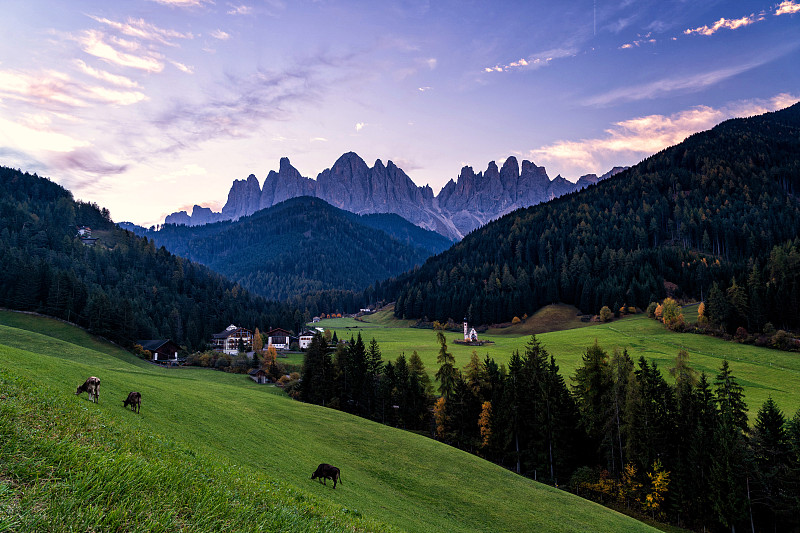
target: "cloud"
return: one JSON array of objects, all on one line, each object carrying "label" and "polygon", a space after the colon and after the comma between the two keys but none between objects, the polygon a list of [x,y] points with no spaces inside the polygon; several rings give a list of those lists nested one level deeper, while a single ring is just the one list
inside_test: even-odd
[{"label": "cloud", "polygon": [[800,3],[797,3],[791,0],[785,0],[779,4],[778,8],[774,14],[776,16],[787,14],[792,14],[800,12]]},{"label": "cloud", "polygon": [[722,29],[728,29],[733,30],[753,24],[764,20],[763,14],[756,15],[752,13],[751,15],[736,19],[728,19],[722,18],[720,19],[710,26],[706,25],[693,29],[688,29],[683,32],[685,35],[698,34],[708,36],[712,35]]},{"label": "cloud", "polygon": [[164,5],[172,7],[191,8],[196,7],[200,7],[204,5],[210,3],[214,3],[210,0],[150,0],[150,1]]},{"label": "cloud", "polygon": [[89,101],[108,103],[119,105],[130,105],[146,99],[145,95],[140,91],[110,89],[105,87],[83,84],[73,80],[66,74],[58,71],[49,70],[36,73],[29,73],[10,71],[0,71],[0,96],[10,98],[28,103],[36,107],[54,111],[59,108],[84,108],[90,106]]},{"label": "cloud", "polygon": [[4,147],[30,154],[34,152],[61,152],[66,153],[90,145],[86,141],[52,130],[49,126],[49,120],[35,120],[28,124],[24,124],[19,121],[10,121],[0,117],[0,145]]},{"label": "cloud", "polygon": [[124,173],[128,168],[128,164],[113,164],[108,162],[92,148],[82,147],[56,156],[53,161],[53,165],[61,170],[70,171],[76,171],[83,173],[90,174],[95,182],[102,176],[109,175],[114,175]]},{"label": "cloud", "polygon": [[165,66],[160,59],[160,55],[154,52],[150,51],[142,55],[136,55],[119,51],[104,41],[105,36],[102,32],[95,30],[85,30],[77,40],[84,52],[109,62],[120,66],[133,68],[150,72],[161,72]]},{"label": "cloud", "polygon": [[419,87],[417,91],[424,92],[431,90],[431,87],[429,86],[423,86],[425,87]]},{"label": "cloud", "polygon": [[429,58],[424,61],[430,70],[434,70],[436,68],[437,64],[437,59],[435,58]]},{"label": "cloud", "polygon": [[358,122],[360,123],[356,123],[355,127],[356,131],[357,132],[361,131],[367,124],[368,123],[362,122]]},{"label": "cloud", "polygon": [[800,96],[783,93],[766,100],[747,100],[732,103],[717,109],[707,106],[699,106],[667,116],[663,115],[651,115],[633,118],[613,124],[603,137],[576,141],[560,141],[530,151],[528,156],[556,167],[575,176],[589,172],[603,172],[615,164],[634,164],[644,158],[672,145],[679,143],[692,134],[709,129],[728,118],[750,116],[788,107],[800,100]]},{"label": "cloud", "polygon": [[523,69],[530,70],[539,68],[547,65],[554,60],[567,57],[571,57],[576,55],[576,50],[571,49],[554,49],[529,56],[509,63],[504,65],[498,64],[494,66],[486,67],[482,70],[486,73],[501,72],[505,72],[518,69]]},{"label": "cloud", "polygon": [[763,57],[758,60],[729,67],[682,77],[672,76],[644,84],[622,87],[587,99],[584,104],[592,106],[601,106],[620,101],[631,101],[651,99],[676,91],[683,91],[687,92],[698,91],[732,77],[762,65],[774,59],[776,57]]},{"label": "cloud", "polygon": [[640,38],[642,39],[635,40],[630,43],[623,44],[618,48],[623,49],[630,49],[634,47],[639,47],[644,44],[655,44],[657,40],[651,37],[651,33],[648,33]]},{"label": "cloud", "polygon": [[75,60],[76,65],[80,71],[101,81],[104,81],[120,87],[131,88],[138,88],[140,84],[124,76],[112,74],[106,71],[96,69],[88,65],[83,60]]},{"label": "cloud", "polygon": [[231,9],[227,11],[227,15],[248,15],[252,14],[253,10],[252,6],[244,5],[245,4],[240,5],[228,4]]},{"label": "cloud", "polygon": [[193,68],[182,63],[175,61],[170,60],[170,63],[181,71],[188,74],[193,74]]},{"label": "cloud", "polygon": [[105,18],[89,15],[89,17],[96,21],[106,25],[128,36],[174,46],[173,39],[193,39],[193,34],[189,33],[184,33],[173,30],[161,28],[142,19],[128,18],[125,23],[110,20]]},{"label": "cloud", "polygon": [[220,29],[215,29],[217,30],[212,31],[210,35],[214,38],[220,40],[227,40],[230,38],[230,34]]},{"label": "cloud", "polygon": [[309,139],[309,142],[328,142],[328,139],[323,137],[313,137]]}]

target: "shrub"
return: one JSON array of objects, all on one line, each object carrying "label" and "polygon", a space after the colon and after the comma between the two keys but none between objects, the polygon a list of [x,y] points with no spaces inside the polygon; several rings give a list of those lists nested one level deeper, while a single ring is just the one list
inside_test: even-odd
[{"label": "shrub", "polygon": [[646,310],[647,316],[650,318],[655,318],[655,313],[657,306],[656,302],[650,302]]},{"label": "shrub", "polygon": [[749,334],[745,328],[741,326],[737,328],[735,335],[736,340],[740,342],[746,340]]},{"label": "shrub", "polygon": [[604,306],[600,309],[599,316],[601,322],[607,322],[611,320],[613,316],[613,314],[608,306]]},{"label": "shrub", "polygon": [[517,324],[521,322],[520,318],[516,316],[514,316],[512,320],[512,324]]},{"label": "shrub", "polygon": [[774,336],[776,332],[775,328],[771,322],[767,322],[764,326],[763,331],[764,335],[769,336]]}]

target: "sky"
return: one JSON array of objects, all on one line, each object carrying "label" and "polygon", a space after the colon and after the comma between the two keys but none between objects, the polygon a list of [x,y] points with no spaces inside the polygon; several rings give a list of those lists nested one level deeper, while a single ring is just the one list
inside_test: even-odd
[{"label": "sky", "polygon": [[500,165],[510,155],[545,166],[551,179],[560,174],[573,182],[586,173],[602,174],[615,165],[629,165],[727,119],[784,108],[800,100],[800,0],[774,2],[634,0],[527,1],[147,0],[4,0],[0,26],[0,164],[40,174],[68,188],[76,198],[109,208],[113,220],[148,225],[161,223],[166,215],[196,204],[220,210],[233,181],[255,173],[260,182],[287,156],[302,175],[314,178],[345,152],[356,151],[367,163],[392,160],[419,186],[429,184],[436,193],[467,164],[481,172],[492,159]]}]

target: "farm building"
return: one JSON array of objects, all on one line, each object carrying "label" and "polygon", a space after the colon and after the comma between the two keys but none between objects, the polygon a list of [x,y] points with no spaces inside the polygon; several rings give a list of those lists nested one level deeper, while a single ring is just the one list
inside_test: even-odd
[{"label": "farm building", "polygon": [[180,348],[176,343],[168,339],[158,339],[154,340],[139,340],[135,342],[140,345],[146,350],[152,352],[152,361],[157,362],[177,361]]},{"label": "farm building", "polygon": [[290,332],[281,328],[276,328],[271,330],[267,334],[267,347],[274,346],[276,350],[287,350],[290,348],[291,340],[291,336]]},{"label": "farm building", "polygon": [[263,369],[257,368],[259,369],[254,369],[250,370],[248,374],[250,378],[257,383],[262,384],[271,382],[269,375]]},{"label": "farm building", "polygon": [[253,333],[245,328],[236,326],[232,324],[223,331],[212,336],[212,346],[215,351],[220,351],[230,355],[236,355],[239,350],[239,342],[241,339],[245,352],[252,351]]}]

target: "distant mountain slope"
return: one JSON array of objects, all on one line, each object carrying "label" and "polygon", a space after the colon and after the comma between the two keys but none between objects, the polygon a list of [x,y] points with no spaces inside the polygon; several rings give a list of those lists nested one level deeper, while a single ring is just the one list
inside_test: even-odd
[{"label": "distant mountain slope", "polygon": [[456,181],[450,180],[436,197],[429,186],[419,187],[391,160],[385,165],[378,159],[371,169],[356,153],[350,152],[341,156],[332,167],[321,172],[314,181],[301,175],[286,158],[281,158],[278,172],[270,171],[261,188],[257,178],[252,174],[245,180],[234,180],[227,201],[220,213],[214,213],[210,209],[194,206],[192,214],[182,211],[166,216],[166,224],[200,225],[223,220],[235,220],[293,197],[316,196],[337,207],[358,214],[381,213],[395,213],[419,226],[456,240],[486,223],[515,209],[537,204],[593,184],[622,170],[619,166],[600,177],[590,173],[573,183],[559,176],[551,181],[544,168],[523,160],[521,170],[515,157],[508,157],[500,171],[494,162],[490,162],[485,172],[475,173],[471,167],[465,165]]},{"label": "distant mountain slope", "polygon": [[[207,268],[159,249],[150,242],[118,227],[109,219],[108,211],[91,204],[75,202],[67,190],[47,179],[0,166],[0,282],[0,306],[22,311],[35,311],[74,322],[121,344],[129,346],[134,340],[169,338],[182,345],[200,349],[215,334],[231,323],[251,328],[282,325],[291,329],[296,323],[294,310],[285,305],[267,301],[250,293]],[[77,237],[77,226],[90,226],[93,238],[98,238],[94,246],[86,246]]]},{"label": "distant mountain slope", "polygon": [[449,247],[452,242],[437,234],[418,227],[396,215],[388,214],[361,216],[336,208],[318,198],[298,197],[238,219],[199,226],[164,225],[159,231],[146,231],[141,233],[176,254],[198,261],[240,283],[249,290],[270,298],[285,300],[300,294],[328,289],[347,290],[362,290],[375,282],[401,273],[423,263],[426,258]]},{"label": "distant mountain slope", "polygon": [[427,261],[419,270],[396,280],[396,315],[437,319],[469,317],[476,323],[502,322],[557,301],[575,305],[585,312],[597,312],[603,304],[617,310],[621,305],[645,306],[669,293],[708,297],[716,280],[723,296],[709,306],[722,313],[729,328],[739,325],[758,332],[769,319],[775,327],[800,327],[800,206],[797,195],[800,190],[800,103],[785,110],[753,118],[730,120],[661,152],[606,182],[531,208],[518,210],[476,231],[449,250]]}]

